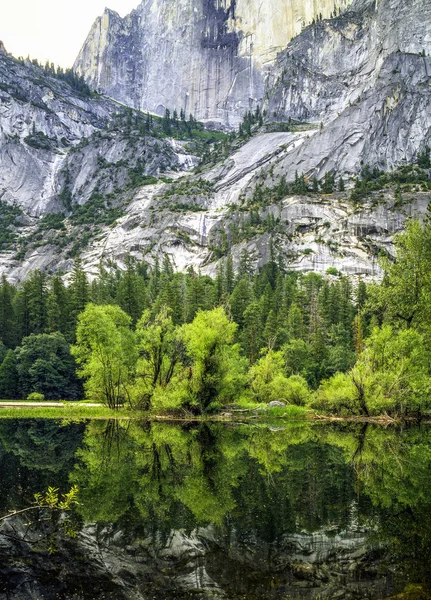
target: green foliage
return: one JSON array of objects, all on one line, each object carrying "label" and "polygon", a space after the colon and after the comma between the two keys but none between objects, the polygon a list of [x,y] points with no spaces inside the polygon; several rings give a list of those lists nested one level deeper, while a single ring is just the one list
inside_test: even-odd
[{"label": "green foliage", "polygon": [[39,507],[46,507],[52,510],[55,509],[59,509],[63,511],[67,511],[71,510],[72,506],[78,503],[77,499],[79,492],[77,485],[73,485],[71,489],[67,493],[60,495],[59,488],[49,487],[45,493],[35,493],[34,498],[35,504]]},{"label": "green foliage", "polygon": [[144,312],[136,327],[137,346],[139,357],[136,368],[136,379],[132,392],[133,404],[142,408],[149,408],[155,389],[161,396],[170,383],[178,374],[180,360],[184,351],[180,333],[173,323],[169,310],[165,308],[153,318],[148,310]]},{"label": "green foliage", "polygon": [[21,209],[17,206],[8,204],[0,200],[0,250],[4,251],[10,249],[17,237],[15,232],[12,228],[18,226],[17,219],[22,213]]},{"label": "green foliage", "polygon": [[421,168],[426,169],[430,169],[431,167],[431,151],[429,146],[426,146],[423,151],[419,152],[417,158],[417,165]]},{"label": "green foliage", "polygon": [[193,412],[206,412],[213,409],[216,405],[234,400],[245,384],[245,361],[241,358],[239,345],[232,343],[237,326],[228,320],[223,308],[217,308],[210,311],[199,311],[191,324],[183,326],[180,333],[181,342],[184,346],[182,363],[175,374],[176,360],[181,349],[180,340],[170,337],[171,349],[167,356],[168,373],[172,375],[166,384],[166,376],[155,390],[153,403],[156,408],[164,408],[177,409],[182,407]]},{"label": "green foliage", "polygon": [[79,367],[78,375],[85,380],[84,387],[88,398],[98,400],[115,409],[125,402],[130,400],[130,388],[137,358],[134,334],[130,329],[131,318],[117,306],[96,306],[92,304],[88,304],[83,313],[79,315],[76,337],[76,343],[71,350]]},{"label": "green foliage", "polygon": [[39,392],[32,392],[26,397],[27,401],[34,402],[43,402],[45,399],[45,395]]},{"label": "green foliage", "polygon": [[37,149],[47,150],[51,150],[55,145],[56,141],[51,139],[44,133],[39,131],[33,130],[31,134],[30,134],[24,138],[25,143],[30,146]]},{"label": "green foliage", "polygon": [[39,229],[44,230],[65,230],[64,215],[60,213],[48,213],[41,218],[39,222]]},{"label": "green foliage", "polygon": [[232,342],[238,325],[229,321],[223,308],[217,308],[210,311],[199,311],[193,322],[183,327],[183,338],[187,354],[190,360],[190,367],[182,374],[181,381],[184,391],[185,403],[192,408],[196,407],[204,411],[215,401],[227,402],[233,400],[241,390],[245,382],[244,372],[245,368],[245,362],[240,356],[240,347]]},{"label": "green foliage", "polygon": [[87,98],[91,97],[93,94],[82,76],[78,74],[71,68],[64,70],[60,67],[56,68],[54,64],[47,61],[44,66],[38,64],[37,60],[32,62],[41,68],[42,68],[45,74],[65,82],[80,96]]},{"label": "green foliage", "polygon": [[279,401],[300,406],[304,406],[308,404],[311,397],[310,391],[306,380],[301,375],[296,375],[286,376],[286,369],[284,356],[281,351],[276,352],[271,349],[249,369],[250,388],[256,401],[268,403],[272,401]]},{"label": "green foliage", "polygon": [[414,330],[405,330],[395,333],[389,325],[375,330],[366,342],[366,349],[360,356],[356,365],[346,374],[339,373],[329,380],[322,383],[315,406],[331,412],[346,413],[366,416],[386,413],[401,416],[407,413],[422,414],[431,409],[430,393],[431,387],[430,355],[422,336]]},{"label": "green foliage", "polygon": [[167,190],[164,190],[163,197],[168,198],[174,196],[183,196],[187,197],[196,196],[210,196],[213,192],[214,184],[204,179],[180,179],[180,180],[171,184]]},{"label": "green foliage", "polygon": [[350,195],[351,200],[357,204],[361,202],[373,193],[394,185],[408,188],[412,186],[419,187],[424,190],[431,190],[431,183],[429,167],[423,167],[427,162],[426,154],[418,156],[418,165],[407,165],[401,166],[393,171],[384,173],[377,168],[371,169],[368,165],[364,165],[359,176],[355,182],[355,186]]},{"label": "green foliage", "polygon": [[119,218],[123,215],[122,209],[117,207],[113,207],[111,202],[98,192],[94,192],[84,205],[74,205],[70,216],[70,220],[73,225],[82,225],[87,224],[96,225],[100,224],[111,225]]},{"label": "green foliage", "polygon": [[299,406],[306,406],[310,403],[311,395],[307,381],[302,376],[298,375],[292,375],[287,379],[284,394],[284,396],[288,403],[293,404]]},{"label": "green foliage", "polygon": [[239,136],[246,138],[250,137],[252,133],[252,130],[257,129],[253,126],[262,127],[263,123],[263,115],[261,111],[259,105],[254,112],[250,111],[246,112],[241,123],[239,127]]},{"label": "green foliage", "polygon": [[17,368],[15,352],[9,349],[0,366],[0,396],[4,399],[16,399],[20,397],[19,375]]},{"label": "green foliage", "polygon": [[381,259],[381,264],[385,272],[385,276],[382,286],[372,286],[371,291],[370,307],[376,312],[385,311],[387,321],[399,324],[403,324],[409,327],[413,326],[421,329],[431,323],[430,317],[431,277],[429,266],[431,258],[431,229],[429,225],[423,226],[417,221],[409,221],[405,232],[395,237],[396,255],[395,262],[385,258]]},{"label": "green foliage", "polygon": [[82,391],[75,374],[76,365],[71,355],[69,346],[61,333],[57,332],[52,334],[31,335],[23,339],[21,346],[16,351],[16,366],[19,378],[20,393],[25,397],[33,392],[41,394],[47,399],[76,399],[81,397]]},{"label": "green foliage", "polygon": [[287,401],[285,394],[287,379],[284,374],[284,360],[281,352],[276,352],[269,350],[265,355],[250,368],[249,373],[251,388],[254,397],[258,402],[283,401]]},{"label": "green foliage", "polygon": [[[64,494],[59,494],[59,489],[50,486],[44,493],[37,492],[34,495],[33,505],[7,515],[0,517],[0,523],[13,519],[16,514],[20,514],[27,513],[27,517],[34,513],[34,520],[27,518],[26,526],[16,539],[26,543],[31,537],[31,532],[33,528],[37,531],[41,518],[46,522],[42,533],[39,528],[37,537],[38,539],[38,546],[36,550],[48,552],[50,555],[58,550],[58,544],[60,537],[65,535],[74,538],[77,536],[77,530],[72,521],[64,517],[64,513],[70,511],[77,503],[78,490],[77,486],[73,486],[70,491]],[[11,527],[14,529],[13,522]]]}]

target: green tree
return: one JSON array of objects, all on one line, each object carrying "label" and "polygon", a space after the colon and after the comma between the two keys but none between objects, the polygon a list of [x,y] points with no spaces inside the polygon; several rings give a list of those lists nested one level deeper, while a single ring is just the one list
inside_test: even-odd
[{"label": "green tree", "polygon": [[245,353],[249,360],[251,366],[255,361],[259,354],[259,350],[263,347],[262,336],[262,320],[260,306],[258,302],[253,302],[248,305],[243,314],[244,318],[244,323],[243,330],[241,334],[241,343]]},{"label": "green tree", "polygon": [[298,339],[302,339],[304,336],[304,327],[303,316],[302,312],[296,303],[292,303],[289,310],[287,318],[287,322],[286,327],[289,338],[294,340]]},{"label": "green tree", "polygon": [[49,288],[47,298],[47,330],[50,334],[58,330],[65,335],[70,334],[71,325],[69,313],[69,309],[68,294],[61,278],[59,275],[55,275],[49,282]]},{"label": "green tree", "polygon": [[178,370],[183,353],[183,346],[179,332],[179,328],[174,326],[169,310],[165,308],[152,319],[150,311],[146,310],[138,322],[136,328],[137,348],[139,355],[136,368],[136,381],[132,391],[133,402],[142,407],[149,408],[155,387],[166,388]]},{"label": "green tree", "polygon": [[0,291],[0,338],[5,345],[10,348],[14,345],[16,336],[15,335],[13,302],[14,290],[13,286],[8,281],[3,273],[1,280]]},{"label": "green tree", "polygon": [[83,268],[81,260],[78,257],[75,262],[70,281],[69,289],[70,309],[70,318],[73,328],[75,327],[77,320],[79,314],[84,310],[86,305],[89,301],[89,286],[87,277]]},{"label": "green tree", "polygon": [[135,265],[129,257],[126,261],[126,270],[121,277],[117,289],[116,300],[118,304],[132,319],[132,323],[135,324],[141,315],[144,308],[145,293],[143,281],[137,272]]},{"label": "green tree", "polygon": [[250,282],[247,277],[243,277],[236,285],[231,295],[231,311],[233,320],[238,324],[241,329],[244,326],[245,320],[244,314],[250,302],[251,296]]},{"label": "green tree", "polygon": [[28,319],[30,332],[37,334],[44,333],[48,327],[48,307],[47,303],[48,297],[47,276],[42,272],[37,270],[32,272],[22,285],[27,298]]},{"label": "green tree", "polygon": [[285,391],[287,379],[284,373],[284,361],[282,353],[270,349],[267,353],[256,362],[250,369],[248,374],[252,393],[255,398],[258,402],[265,402],[285,400]]},{"label": "green tree", "polygon": [[84,379],[84,387],[88,398],[101,401],[111,408],[116,409],[126,401],[130,401],[130,389],[132,385],[137,356],[135,338],[130,328],[132,318],[116,306],[96,306],[92,304],[88,304],[84,312],[79,315],[76,336],[76,345],[72,347],[72,352],[79,367],[78,375]]},{"label": "green tree", "polygon": [[[244,374],[246,361],[240,355],[239,345],[232,343],[238,325],[229,321],[223,308],[219,307],[209,311],[199,311],[192,323],[183,326],[183,339],[190,366],[182,370],[181,377],[172,380],[170,386],[177,395],[177,402],[188,406],[192,409],[206,412],[223,402],[232,401],[241,391],[245,383],[245,378]],[[174,389],[179,386],[178,390]]]},{"label": "green tree", "polygon": [[0,366],[0,397],[4,399],[16,399],[20,397],[19,381],[19,377],[17,368],[15,352],[9,349]]},{"label": "green tree", "polygon": [[431,226],[427,223],[423,226],[417,221],[412,220],[407,224],[405,232],[395,236],[395,244],[396,256],[394,261],[385,258],[380,261],[385,274],[382,286],[373,285],[370,289],[370,305],[373,311],[383,311],[388,322],[394,323],[402,326],[413,327],[423,330],[431,325],[431,271],[429,267],[431,260]]},{"label": "green tree", "polygon": [[347,374],[337,374],[329,380],[323,382],[318,391],[317,406],[332,412],[348,412],[367,416],[386,412],[391,414],[400,415],[415,413],[421,414],[430,408],[431,373],[430,368],[430,353],[423,337],[419,332],[409,329],[396,332],[388,325],[380,329],[376,328],[366,343],[366,348],[360,355],[356,364]]},{"label": "green tree", "polygon": [[61,333],[57,332],[52,334],[32,334],[22,340],[21,346],[16,349],[16,367],[18,372],[21,392],[25,397],[32,392],[42,393],[48,399],[78,399],[82,397],[82,389],[75,375],[76,366],[70,351],[69,345]]}]

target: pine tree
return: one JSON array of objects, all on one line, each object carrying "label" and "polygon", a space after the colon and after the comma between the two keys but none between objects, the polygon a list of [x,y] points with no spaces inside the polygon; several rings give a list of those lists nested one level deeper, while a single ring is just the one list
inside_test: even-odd
[{"label": "pine tree", "polygon": [[273,294],[272,285],[268,282],[265,287],[263,294],[260,298],[261,312],[263,321],[262,324],[265,325],[267,318],[272,307]]},{"label": "pine tree", "polygon": [[268,314],[265,325],[263,333],[264,344],[265,343],[269,349],[277,349],[277,345],[278,323],[276,314],[272,308]]},{"label": "pine tree", "polygon": [[243,330],[241,334],[241,341],[244,352],[248,358],[251,366],[259,357],[259,352],[263,345],[262,334],[262,317],[259,302],[253,301],[248,305],[243,314],[244,324]]},{"label": "pine tree", "polygon": [[286,327],[288,335],[290,339],[304,339],[304,328],[303,315],[300,309],[296,303],[292,303],[289,310]]},{"label": "pine tree", "polygon": [[238,282],[233,291],[231,297],[231,311],[233,320],[238,324],[241,329],[244,324],[244,313],[251,299],[251,291],[249,278],[245,277]]},{"label": "pine tree", "polygon": [[167,304],[171,311],[171,317],[174,325],[182,325],[184,322],[184,300],[182,291],[181,286],[181,276],[175,275],[171,281],[168,289],[167,300]]},{"label": "pine tree", "polygon": [[232,255],[229,255],[226,262],[225,273],[226,286],[226,290],[228,294],[231,294],[234,288],[235,274],[234,276],[233,262]]},{"label": "pine tree", "polygon": [[49,282],[47,300],[47,330],[50,334],[58,330],[65,335],[70,334],[69,309],[68,296],[67,291],[61,278],[59,275],[55,275]]},{"label": "pine tree", "polygon": [[9,349],[0,367],[0,397],[3,399],[8,399],[12,400],[20,398],[19,387],[19,378],[17,368],[15,352]]},{"label": "pine tree", "polygon": [[28,301],[28,292],[25,287],[21,287],[14,296],[14,312],[15,322],[14,327],[16,334],[16,342],[19,343],[22,338],[31,334]]},{"label": "pine tree", "polygon": [[47,276],[42,272],[37,270],[32,272],[26,281],[24,282],[23,287],[27,293],[28,303],[28,312],[29,324],[31,333],[39,334],[45,332],[48,327],[48,307],[47,303],[48,299]]},{"label": "pine tree", "polygon": [[72,330],[74,331],[78,315],[84,310],[86,305],[89,301],[89,286],[87,277],[83,269],[81,260],[78,257],[75,261],[73,270],[71,276],[69,289],[70,307],[70,317],[72,325]]},{"label": "pine tree", "polygon": [[240,259],[238,267],[237,282],[245,276],[251,278],[253,274],[253,267],[251,254],[248,250],[244,249],[240,255]]},{"label": "pine tree", "polygon": [[13,302],[14,288],[7,280],[3,273],[1,280],[0,291],[0,340],[9,348],[14,346],[15,342],[14,313]]},{"label": "pine tree", "polygon": [[327,172],[324,177],[321,187],[324,194],[330,194],[334,192],[335,182],[335,176],[332,172]]},{"label": "pine tree", "polygon": [[144,310],[144,304],[143,302],[145,295],[144,287],[141,278],[137,275],[135,267],[129,256],[126,260],[126,270],[120,279],[117,291],[116,302],[132,319],[132,323],[134,326]]},{"label": "pine tree", "polygon": [[353,326],[353,334],[356,354],[359,356],[362,352],[363,348],[363,328],[361,314],[359,310],[354,319]]},{"label": "pine tree", "polygon": [[118,270],[116,269],[114,273],[109,273],[101,260],[99,264],[98,276],[91,284],[90,296],[91,302],[98,305],[107,304],[113,304],[117,293],[118,279],[119,279]]},{"label": "pine tree", "polygon": [[361,310],[364,306],[367,299],[368,294],[367,293],[367,287],[365,283],[361,280],[360,280],[357,287],[356,294],[356,306],[358,310]]},{"label": "pine tree", "polygon": [[205,307],[205,293],[203,283],[201,277],[196,276],[188,280],[187,284],[186,301],[186,322],[188,323],[192,322],[196,315],[199,310],[203,310]]},{"label": "pine tree", "polygon": [[225,281],[223,264],[219,263],[217,267],[215,285],[215,300],[217,304],[221,304],[223,298],[226,290]]},{"label": "pine tree", "polygon": [[166,108],[164,118],[163,116],[162,122],[162,126],[163,132],[167,135],[171,135],[172,132],[171,127],[171,116],[170,112],[168,108]]}]

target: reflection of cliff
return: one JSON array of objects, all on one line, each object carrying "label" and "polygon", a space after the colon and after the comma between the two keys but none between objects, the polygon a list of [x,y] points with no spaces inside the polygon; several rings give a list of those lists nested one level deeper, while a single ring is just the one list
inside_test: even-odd
[{"label": "reflection of cliff", "polygon": [[[362,589],[357,598],[383,597],[393,590],[392,580],[374,576],[375,564],[363,548],[364,538],[352,532],[330,538],[325,533],[319,534],[318,546],[324,539],[329,559],[323,564],[314,564],[305,560],[291,564],[293,544],[297,544],[298,550],[315,545],[316,535],[301,535],[294,540],[287,540],[287,545],[274,551],[255,540],[254,544],[243,545],[236,540],[232,531],[231,546],[224,546],[218,530],[211,526],[186,534],[182,531],[172,531],[165,542],[156,533],[146,538],[132,539],[120,529],[87,527],[80,533],[76,541],[67,540],[53,556],[31,552],[31,545],[37,537],[36,533],[26,544],[0,536],[0,598],[11,600],[78,598],[83,600],[116,599],[174,599],[195,597],[202,598],[331,598],[342,589]],[[17,518],[14,523],[15,534],[24,534],[25,524]],[[8,596],[2,596],[2,592],[7,590]],[[262,556],[269,551],[271,556]],[[361,578],[367,580],[359,584]]]}]

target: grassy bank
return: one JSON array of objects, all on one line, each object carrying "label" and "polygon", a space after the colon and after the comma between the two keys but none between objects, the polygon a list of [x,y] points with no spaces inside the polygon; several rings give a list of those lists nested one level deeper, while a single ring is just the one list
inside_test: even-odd
[{"label": "grassy bank", "polygon": [[313,416],[310,411],[298,406],[274,407],[269,407],[263,404],[259,405],[253,404],[240,408],[226,409],[218,414],[196,416],[186,411],[179,411],[175,413],[151,412],[132,410],[128,407],[113,410],[101,405],[96,405],[84,402],[58,402],[57,406],[45,406],[42,401],[38,407],[36,403],[17,402],[12,406],[1,406],[0,400],[0,419],[11,418],[32,418],[55,419],[137,419],[171,420],[186,421],[196,420],[203,421],[238,421],[283,419],[288,420],[308,420]]},{"label": "grassy bank", "polygon": [[[338,422],[365,422],[388,425],[408,421],[416,421],[413,417],[393,418],[385,414],[371,417],[357,416],[337,416],[312,410],[294,405],[290,405],[283,407],[271,407],[264,404],[254,404],[238,407],[227,407],[219,413],[203,415],[196,415],[183,409],[176,412],[146,411],[133,410],[128,407],[113,410],[101,405],[97,405],[86,402],[58,402],[57,406],[44,406],[42,402],[38,407],[35,402],[30,406],[24,401],[18,402],[13,406],[2,407],[0,402],[0,419],[27,419],[31,418],[64,420],[103,419],[151,420],[187,422],[193,421],[266,423],[283,422],[300,422],[309,421],[325,423]],[[423,421],[430,422],[431,414],[423,416]]]},{"label": "grassy bank", "polygon": [[58,406],[53,406],[45,407],[42,402],[40,406],[27,406],[23,401],[22,406],[4,407],[0,408],[0,419],[11,418],[17,419],[22,418],[61,419],[96,419],[101,418],[105,419],[120,418],[128,419],[132,418],[136,418],[137,413],[124,409],[117,411],[112,410],[104,406],[92,406],[87,403],[59,403]]}]

